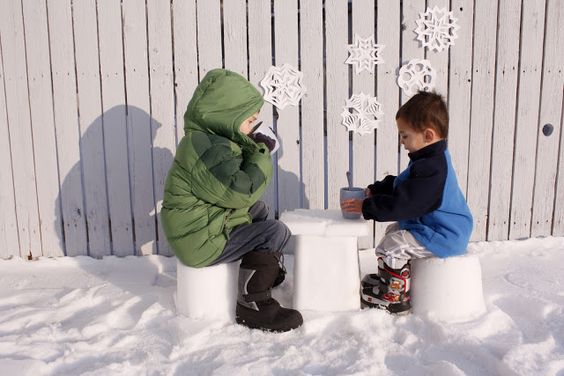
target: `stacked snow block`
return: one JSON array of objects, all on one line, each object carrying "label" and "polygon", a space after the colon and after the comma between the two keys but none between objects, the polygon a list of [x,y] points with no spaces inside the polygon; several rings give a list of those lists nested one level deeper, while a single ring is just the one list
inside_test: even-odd
[{"label": "stacked snow block", "polygon": [[463,255],[458,257],[412,259],[412,274],[411,295],[412,309],[413,313],[430,317],[444,322],[462,322],[471,320],[483,314],[486,310],[483,296],[481,267],[478,257],[474,255]]},{"label": "stacked snow block", "polygon": [[294,262],[294,285],[293,308],[300,310],[333,311],[347,311],[360,309],[359,287],[360,288],[358,244],[358,238],[372,234],[371,222],[361,219],[355,220],[343,219],[340,210],[314,210],[298,209],[293,211],[283,213],[280,219],[289,227],[295,239]]},{"label": "stacked snow block", "polygon": [[196,319],[204,318],[207,319],[215,319],[235,322],[235,311],[237,296],[237,284],[240,261],[201,268],[193,268],[184,265],[177,260],[177,289],[176,302],[177,312],[188,317]]}]

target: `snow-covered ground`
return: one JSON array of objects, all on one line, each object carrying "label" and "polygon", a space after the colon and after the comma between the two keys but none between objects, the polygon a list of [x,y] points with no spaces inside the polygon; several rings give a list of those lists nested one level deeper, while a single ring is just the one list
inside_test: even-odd
[{"label": "snow-covered ground", "polygon": [[[310,375],[564,375],[564,237],[505,242],[473,243],[469,251],[478,255],[481,262],[487,313],[469,322],[448,324],[415,315],[394,317],[377,310],[342,313],[303,312],[305,323],[299,330],[282,334],[270,334],[227,323],[193,320],[175,315],[175,259],[156,256],[119,258],[112,257],[96,260],[84,257],[24,261],[19,259],[0,261],[0,375],[72,375],[85,374],[108,375],[245,375]],[[275,294],[283,304],[291,302],[292,275]],[[361,252],[363,272],[375,270],[375,262],[372,252]],[[288,255],[287,262],[291,269],[292,257]]]}]

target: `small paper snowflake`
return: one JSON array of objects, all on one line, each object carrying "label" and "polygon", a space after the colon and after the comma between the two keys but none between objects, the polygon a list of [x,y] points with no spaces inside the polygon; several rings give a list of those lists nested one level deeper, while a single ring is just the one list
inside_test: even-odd
[{"label": "small paper snowflake", "polygon": [[303,77],[303,73],[292,66],[288,64],[284,64],[280,67],[274,66],[270,67],[267,73],[260,83],[264,90],[264,100],[276,106],[278,109],[284,109],[288,104],[296,106],[306,91],[306,89],[302,82]]},{"label": "small paper snowflake", "polygon": [[355,73],[358,74],[363,70],[367,70],[371,73],[374,73],[374,66],[385,62],[381,57],[381,52],[386,45],[376,44],[373,34],[367,38],[362,38],[355,34],[354,40],[353,44],[347,46],[347,48],[349,55],[345,63],[354,65]]},{"label": "small paper snowflake", "polygon": [[417,27],[415,31],[417,34],[417,39],[422,42],[422,46],[440,52],[448,46],[450,45],[454,45],[454,41],[458,36],[456,31],[460,28],[457,22],[457,18],[454,17],[453,12],[449,12],[447,8],[439,9],[436,5],[433,9],[427,8],[426,13],[420,13],[420,18],[416,21]]},{"label": "small paper snowflake", "polygon": [[[378,125],[384,114],[381,108],[382,107],[375,97],[372,97],[361,93],[352,95],[351,98],[346,101],[346,105],[343,112],[341,114],[343,120],[342,123],[346,127],[348,131],[352,131],[361,135],[373,133],[371,132],[378,127]],[[348,110],[353,109],[352,113]]]},{"label": "small paper snowflake", "polygon": [[429,91],[433,89],[435,85],[436,72],[428,60],[414,59],[401,67],[399,73],[397,80],[398,86],[401,87],[406,95],[411,96],[415,94],[419,91]]}]

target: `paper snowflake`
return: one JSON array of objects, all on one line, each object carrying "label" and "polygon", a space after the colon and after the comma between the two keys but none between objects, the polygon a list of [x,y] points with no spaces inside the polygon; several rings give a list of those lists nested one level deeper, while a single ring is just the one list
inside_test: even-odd
[{"label": "paper snowflake", "polygon": [[345,63],[354,65],[355,73],[358,74],[363,70],[367,70],[371,73],[374,73],[374,66],[377,64],[384,63],[384,60],[380,57],[381,52],[385,46],[380,44],[376,44],[373,34],[367,38],[362,38],[355,34],[354,40],[353,44],[347,46],[347,48],[349,55]]},{"label": "paper snowflake", "polygon": [[417,39],[422,42],[422,46],[440,52],[448,46],[450,45],[454,45],[454,41],[458,36],[456,31],[460,28],[457,22],[457,18],[454,17],[453,12],[449,12],[446,7],[439,9],[436,5],[433,9],[427,8],[426,13],[420,13],[420,18],[416,21],[417,27],[415,31],[417,34]]},{"label": "paper snowflake", "polygon": [[[371,132],[378,127],[378,125],[384,114],[381,108],[382,107],[375,97],[372,97],[361,93],[352,95],[351,98],[346,101],[346,105],[343,112],[341,113],[342,119],[342,124],[346,127],[348,131],[352,131],[361,135],[373,133]],[[352,113],[348,110],[352,108]]]},{"label": "paper snowflake", "polygon": [[401,87],[406,95],[411,96],[415,94],[419,91],[429,91],[433,89],[435,85],[436,72],[428,60],[414,59],[401,67],[399,73],[397,80],[398,86]]},{"label": "paper snowflake", "polygon": [[270,67],[265,77],[261,80],[260,84],[264,90],[264,100],[276,106],[278,109],[284,109],[288,104],[296,106],[306,91],[306,89],[302,82],[303,77],[303,73],[287,63],[279,67],[274,66]]}]

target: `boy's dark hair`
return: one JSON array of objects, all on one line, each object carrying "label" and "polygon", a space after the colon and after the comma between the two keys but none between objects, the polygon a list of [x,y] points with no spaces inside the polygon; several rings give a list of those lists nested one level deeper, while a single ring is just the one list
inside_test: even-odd
[{"label": "boy's dark hair", "polygon": [[435,93],[420,91],[399,108],[396,114],[396,119],[401,118],[410,123],[415,130],[422,132],[427,128],[431,128],[435,130],[441,138],[448,138],[448,129],[449,119],[447,107],[441,95]]}]

